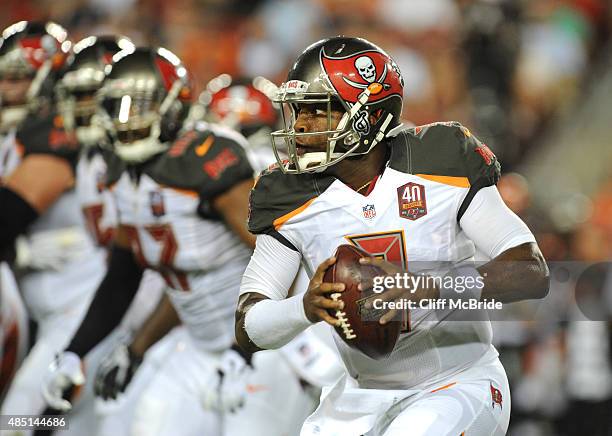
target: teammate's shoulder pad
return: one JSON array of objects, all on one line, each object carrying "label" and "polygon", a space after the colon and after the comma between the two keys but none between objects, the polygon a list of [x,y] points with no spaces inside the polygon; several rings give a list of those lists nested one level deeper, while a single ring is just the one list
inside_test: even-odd
[{"label": "teammate's shoulder pad", "polygon": [[23,148],[24,156],[35,154],[44,154],[59,157],[68,161],[74,169],[78,158],[80,147],[75,134],[64,129],[62,117],[58,115],[52,114],[41,115],[33,114],[27,117],[16,131],[16,140]]},{"label": "teammate's shoulder pad", "polygon": [[100,149],[99,151],[106,164],[105,185],[108,188],[112,187],[119,179],[126,168],[126,163],[120,159],[111,149],[105,147]]},{"label": "teammate's shoulder pad", "polygon": [[184,133],[170,146],[168,150],[156,163],[152,168],[151,175],[157,182],[173,187],[193,190],[203,197],[214,197],[240,181],[253,177],[253,170],[248,160],[245,149],[247,145],[246,140],[239,134],[228,129],[207,128],[209,129],[193,129]]},{"label": "teammate's shoulder pad", "polygon": [[496,184],[500,177],[501,167],[496,157],[490,149],[480,141],[465,127],[457,122],[440,122],[422,126],[418,126],[407,129],[397,136],[393,142],[392,149],[391,167],[400,171],[409,172],[413,174],[424,174],[467,178],[471,186],[475,185],[488,186]]},{"label": "teammate's shoulder pad", "polygon": [[275,221],[289,214],[318,196],[334,181],[334,177],[315,174],[284,174],[276,164],[261,172],[255,183],[250,195],[248,228],[252,234],[260,234],[275,230]]}]

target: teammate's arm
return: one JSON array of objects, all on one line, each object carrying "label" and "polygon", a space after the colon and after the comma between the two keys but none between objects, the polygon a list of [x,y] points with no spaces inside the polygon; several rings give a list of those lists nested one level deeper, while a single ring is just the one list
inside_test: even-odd
[{"label": "teammate's arm", "polygon": [[300,266],[301,257],[300,253],[289,248],[269,235],[258,235],[256,247],[242,279],[241,294],[236,314],[236,336],[238,344],[246,351],[253,352],[265,349],[274,349],[283,346],[314,322],[325,321],[334,326],[338,320],[327,313],[327,309],[342,310],[342,301],[332,301],[327,295],[333,292],[343,292],[344,284],[323,283],[323,277],[327,268],[335,262],[334,258],[327,259],[317,269],[305,293],[287,298],[289,290]]},{"label": "teammate's arm", "polygon": [[230,228],[233,231],[251,248],[255,248],[255,236],[249,232],[247,226],[248,214],[249,194],[254,182],[253,179],[247,179],[235,185],[227,191],[217,196],[212,203],[215,210],[220,213],[224,220]]},{"label": "teammate's arm", "polygon": [[177,313],[165,292],[157,307],[134,336],[134,339],[129,347],[135,355],[142,358],[147,350],[160,339],[164,336],[173,328],[181,323]]},{"label": "teammate's arm", "polygon": [[131,249],[127,232],[123,226],[119,225],[113,246],[111,247],[109,265],[105,276],[100,284],[87,313],[78,330],[66,350],[74,353],[82,358],[117,326],[134,298],[143,274],[143,269],[137,262]]},{"label": "teammate's arm", "polygon": [[55,156],[43,154],[33,154],[27,156],[7,179],[4,186],[0,187],[0,202],[3,206],[0,210],[0,250],[10,247],[18,235],[24,233],[29,225],[36,220],[39,215],[43,213],[61,196],[63,192],[72,187],[74,183],[74,174],[70,163],[65,159]]}]

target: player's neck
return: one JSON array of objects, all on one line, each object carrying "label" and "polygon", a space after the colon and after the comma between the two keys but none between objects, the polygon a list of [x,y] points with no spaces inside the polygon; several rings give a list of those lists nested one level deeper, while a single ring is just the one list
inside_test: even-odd
[{"label": "player's neck", "polygon": [[333,175],[347,185],[357,191],[358,190],[383,172],[388,159],[387,153],[388,149],[384,144],[380,144],[369,153],[360,159],[346,159],[338,163],[334,168]]}]

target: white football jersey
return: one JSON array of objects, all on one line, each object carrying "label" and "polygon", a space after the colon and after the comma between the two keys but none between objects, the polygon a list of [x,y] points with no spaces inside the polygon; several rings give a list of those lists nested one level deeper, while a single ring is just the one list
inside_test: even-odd
[{"label": "white football jersey", "polygon": [[118,163],[118,167],[109,169],[111,188],[117,208],[119,223],[128,232],[132,248],[138,261],[144,266],[157,270],[166,279],[170,296],[182,320],[192,336],[206,349],[221,349],[230,345],[233,340],[233,321],[241,276],[252,252],[225,224],[212,208],[212,200],[235,185],[253,176],[253,171],[245,155],[243,137],[219,129],[201,131],[189,131],[180,138],[162,155],[143,165],[140,175]]},{"label": "white football jersey", "polygon": [[117,222],[116,211],[112,194],[105,187],[107,165],[102,149],[92,148],[82,152],[76,167],[76,189],[78,200],[90,234],[99,246],[108,246],[114,235]]},{"label": "white football jersey", "polygon": [[[499,176],[500,167],[490,150],[473,137],[468,130],[456,123],[441,123],[405,130],[389,140],[390,156],[387,166],[368,195],[362,195],[326,173],[286,175],[277,169],[263,172],[251,193],[250,231],[259,234],[268,234],[301,253],[303,262],[310,276],[324,260],[333,255],[339,244],[352,244],[414,272],[424,272],[434,275],[444,273],[440,264],[456,263],[473,257],[476,248],[457,224],[478,189],[496,184]],[[491,326],[485,314],[476,314],[477,321],[456,321],[448,311],[443,314],[426,309],[409,311],[405,317],[405,327],[391,355],[383,361],[377,361],[347,346],[334,331],[335,342],[351,375],[365,388],[402,389],[443,378],[467,367],[487,353],[495,352],[491,344]]]}]

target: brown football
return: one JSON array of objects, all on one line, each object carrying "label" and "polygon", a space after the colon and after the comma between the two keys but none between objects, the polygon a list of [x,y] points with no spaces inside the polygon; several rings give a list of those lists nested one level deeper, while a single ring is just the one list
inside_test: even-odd
[{"label": "brown football", "polygon": [[334,328],[344,341],[351,347],[359,350],[373,359],[381,359],[387,357],[393,350],[400,333],[401,322],[395,320],[382,326],[378,321],[385,311],[372,309],[366,310],[364,305],[366,301],[374,298],[376,294],[369,290],[359,291],[358,286],[363,279],[371,279],[375,276],[384,275],[384,271],[379,267],[359,264],[359,259],[363,257],[372,257],[368,252],[351,245],[345,244],[339,246],[334,255],[336,259],[335,264],[328,268],[324,276],[324,282],[344,283],[345,291],[330,295],[334,299],[341,299],[344,303],[344,309],[340,311],[330,310],[329,313],[340,320],[342,324]]}]

